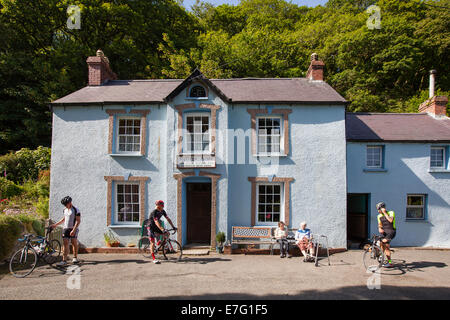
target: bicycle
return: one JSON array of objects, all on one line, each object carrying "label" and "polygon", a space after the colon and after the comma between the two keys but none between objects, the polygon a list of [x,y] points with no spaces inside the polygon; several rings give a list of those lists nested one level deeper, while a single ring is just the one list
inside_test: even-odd
[{"label": "bicycle", "polygon": [[363,262],[366,269],[372,272],[376,272],[377,270],[381,268],[385,260],[384,252],[378,243],[381,241],[382,237],[374,234],[370,240],[370,246],[366,247],[364,251],[363,258]]},{"label": "bicycle", "polygon": [[49,240],[49,236],[53,229],[49,226],[45,231],[45,237],[40,236],[36,236],[32,234],[25,234],[23,238],[18,240],[25,243],[24,247],[15,252],[11,257],[9,264],[9,270],[14,277],[21,278],[25,277],[32,273],[40,259],[51,265],[56,262],[61,252],[61,243],[55,239]]},{"label": "bicycle", "polygon": [[[165,234],[159,244],[155,246],[154,253],[156,258],[162,260],[162,259],[172,261],[180,261],[182,258],[182,248],[178,241],[170,239],[170,232],[173,231],[172,234],[175,234],[177,230],[175,229],[166,230]],[[151,257],[150,246],[150,236],[144,236],[139,239],[138,244],[138,248],[140,253],[145,257]],[[168,236],[165,235],[169,234]]]}]

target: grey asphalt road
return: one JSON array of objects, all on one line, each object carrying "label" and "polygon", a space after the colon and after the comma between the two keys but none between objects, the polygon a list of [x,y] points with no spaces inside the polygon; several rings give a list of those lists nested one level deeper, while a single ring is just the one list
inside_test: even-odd
[{"label": "grey asphalt road", "polygon": [[225,255],[191,256],[178,263],[164,262],[158,265],[151,264],[150,260],[137,254],[91,254],[79,255],[83,262],[80,267],[79,278],[48,266],[40,266],[28,277],[19,280],[6,273],[0,274],[0,299],[179,299],[384,299],[450,299],[450,251],[397,249],[393,257],[396,267],[392,269],[383,269],[379,274],[366,273],[362,263],[362,251],[356,250],[331,255],[331,266],[327,266],[327,260],[321,260],[320,266],[316,267],[311,263],[305,263],[298,257],[281,259],[277,256],[259,255]]}]

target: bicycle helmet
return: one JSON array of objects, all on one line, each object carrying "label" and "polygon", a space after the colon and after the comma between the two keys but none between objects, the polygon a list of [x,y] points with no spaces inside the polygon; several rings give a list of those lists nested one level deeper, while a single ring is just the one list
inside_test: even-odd
[{"label": "bicycle helmet", "polygon": [[69,196],[64,197],[61,201],[61,204],[65,206],[66,205],[71,202],[72,202],[72,198]]},{"label": "bicycle helmet", "polygon": [[164,207],[164,202],[161,200],[157,200],[155,203],[155,205]]},{"label": "bicycle helmet", "polygon": [[381,202],[376,205],[376,209],[379,210],[382,208],[385,208],[386,206],[384,202]]}]

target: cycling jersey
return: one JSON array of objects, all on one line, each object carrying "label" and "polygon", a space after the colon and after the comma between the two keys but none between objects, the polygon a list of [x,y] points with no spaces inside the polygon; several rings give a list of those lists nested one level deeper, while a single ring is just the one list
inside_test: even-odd
[{"label": "cycling jersey", "polygon": [[65,218],[64,223],[64,229],[70,229],[74,227],[76,221],[76,217],[79,216],[80,216],[80,211],[76,208],[73,205],[70,209],[66,208],[63,210],[64,218]]},{"label": "cycling jersey", "polygon": [[392,223],[391,224],[381,212],[377,217],[377,219],[379,226],[381,223],[382,229],[386,232],[395,231],[396,229],[395,219],[395,215],[394,211],[388,211],[387,213],[389,217],[392,217],[393,219]]},{"label": "cycling jersey", "polygon": [[163,216],[167,219],[167,214],[165,211],[165,210],[160,211],[156,209],[151,212],[149,220],[150,220],[149,223],[150,230],[153,232],[161,233],[161,231],[156,224],[155,221],[158,221],[158,223]]}]

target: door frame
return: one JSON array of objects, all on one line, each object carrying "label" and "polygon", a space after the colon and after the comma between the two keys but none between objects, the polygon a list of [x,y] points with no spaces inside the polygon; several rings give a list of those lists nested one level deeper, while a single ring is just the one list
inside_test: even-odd
[{"label": "door frame", "polygon": [[210,244],[213,249],[216,245],[217,219],[217,183],[221,176],[221,174],[203,171],[198,172],[197,170],[195,171],[185,172],[174,174],[173,176],[177,181],[177,225],[178,229],[177,236],[177,240],[182,246],[186,243],[183,242],[184,234],[187,232],[186,228],[185,219],[183,219],[183,212],[186,207],[186,196],[185,198],[186,192],[183,192],[184,187],[186,180],[184,179],[191,177],[205,177],[210,179],[211,183],[211,240]]},{"label": "door frame", "polygon": [[[210,232],[208,236],[209,241],[201,242],[201,241],[189,239],[190,235],[192,238],[192,233],[189,228],[192,227],[192,220],[189,216],[190,212],[189,211],[189,203],[190,199],[189,196],[191,191],[189,191],[189,186],[199,184],[209,185],[209,199],[206,198],[203,200],[211,202],[209,204],[211,208],[211,204],[212,188],[211,180],[202,178],[201,180],[186,179],[185,183],[184,181],[185,186],[186,194],[185,192],[186,206],[185,214],[186,220],[186,244],[195,243],[211,243],[210,239],[211,235]],[[212,223],[211,219],[212,207],[208,215],[208,217],[210,227]]]},{"label": "door frame", "polygon": [[346,238],[348,241],[348,223],[349,209],[348,204],[349,196],[365,196],[366,198],[366,213],[367,221],[365,225],[366,230],[365,231],[367,235],[367,239],[370,235],[370,219],[371,221],[370,205],[371,193],[367,193],[361,192],[362,193],[357,193],[351,192],[353,193],[347,193],[347,206],[346,215],[347,223]]}]

